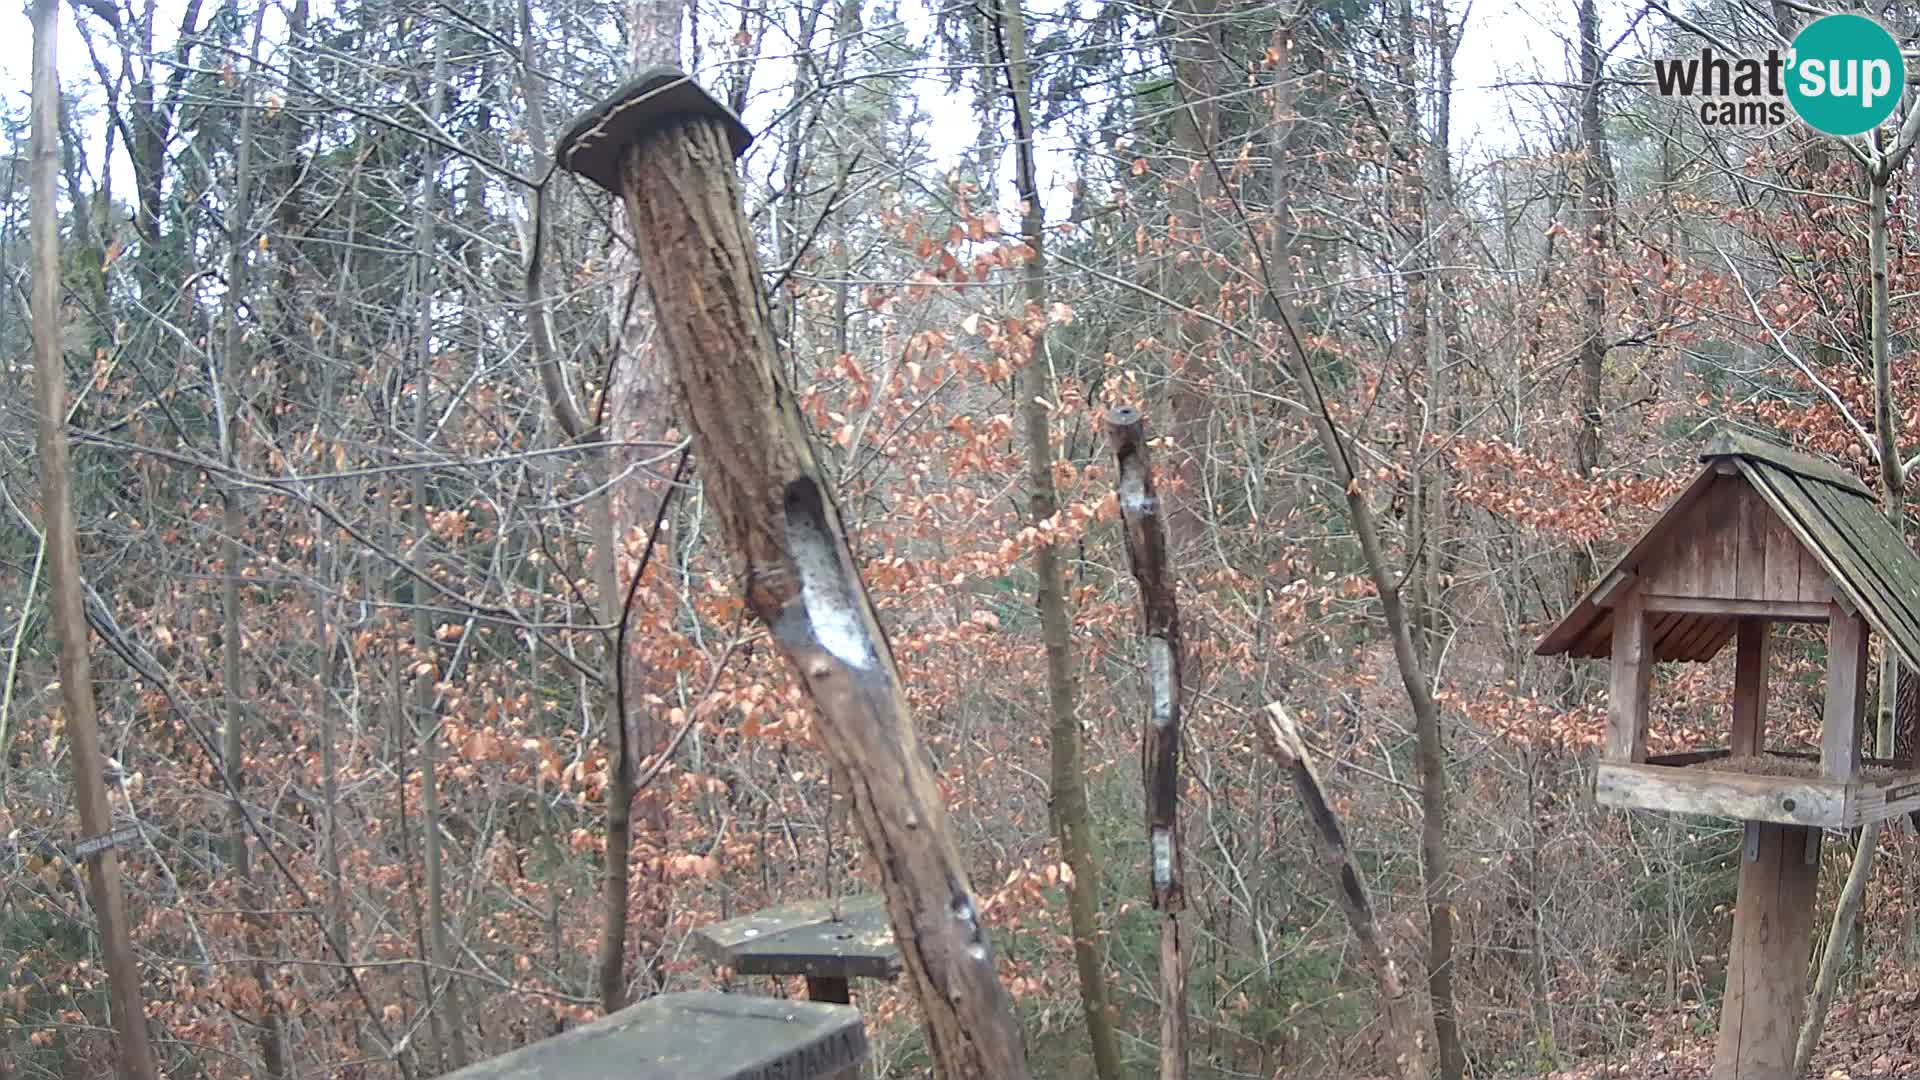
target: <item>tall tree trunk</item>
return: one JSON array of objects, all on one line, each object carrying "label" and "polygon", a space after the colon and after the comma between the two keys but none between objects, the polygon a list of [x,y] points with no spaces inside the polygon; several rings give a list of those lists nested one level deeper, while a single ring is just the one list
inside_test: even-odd
[{"label": "tall tree trunk", "polygon": [[[608,643],[606,729],[612,767],[606,791],[607,839],[603,876],[605,914],[596,967],[602,1008],[611,1013],[627,1003],[626,933],[632,910],[631,881],[636,816],[642,831],[640,877],[650,890],[635,963],[649,993],[656,978],[657,955],[664,944],[669,912],[665,899],[664,850],[668,829],[667,805],[656,788],[636,794],[633,781],[644,759],[660,750],[663,734],[658,715],[642,703],[653,673],[641,650],[621,656],[618,625],[630,618],[618,572],[618,554],[629,529],[650,525],[658,515],[667,486],[652,467],[638,464],[642,456],[657,456],[655,445],[671,426],[671,402],[666,375],[652,347],[652,320],[647,299],[640,294],[631,258],[623,245],[615,257],[612,278],[616,292],[614,354],[605,404],[609,447],[606,453],[608,507],[594,510],[597,586]],[[636,71],[653,64],[679,64],[681,23],[687,0],[633,0],[628,20],[630,66]]]},{"label": "tall tree trunk", "polygon": [[[1208,266],[1205,215],[1210,200],[1219,193],[1218,177],[1209,162],[1221,133],[1217,70],[1224,64],[1218,0],[1182,0],[1169,11],[1173,24],[1169,40],[1177,104],[1170,118],[1176,156],[1168,194],[1168,243],[1188,255],[1169,284],[1173,295],[1188,307],[1206,311],[1216,304],[1218,287]],[[1202,512],[1207,478],[1202,465],[1208,423],[1207,378],[1210,365],[1205,357],[1214,344],[1213,327],[1183,311],[1173,316],[1177,332],[1177,354],[1170,362],[1168,400],[1172,421],[1168,431],[1178,449],[1168,466],[1179,483],[1178,495],[1169,501],[1166,523],[1175,561],[1204,535],[1208,516]]]},{"label": "tall tree trunk", "polygon": [[[285,1071],[283,1024],[264,957],[267,945],[259,886],[254,876],[243,804],[245,785],[244,703],[240,583],[243,552],[239,538],[244,527],[240,485],[230,480],[222,485],[223,531],[220,542],[222,565],[222,676],[224,688],[223,768],[230,801],[228,858],[245,910],[245,939],[253,955],[252,972],[261,992],[262,1012],[256,1021],[267,1075],[278,1077]],[[216,373],[222,461],[235,476],[241,469],[239,442],[245,428],[242,380],[248,368],[239,315],[248,298],[247,247],[250,235],[254,126],[250,87],[258,65],[253,63],[239,84],[239,111],[234,184],[227,217],[229,245],[223,315],[222,370]],[[258,33],[253,46],[257,59]]]},{"label": "tall tree trunk", "polygon": [[[1574,442],[1574,467],[1582,478],[1591,481],[1599,467],[1603,450],[1603,379],[1607,351],[1607,256],[1612,232],[1613,175],[1601,109],[1601,85],[1603,70],[1596,0],[1581,0],[1578,12],[1580,79],[1582,88],[1580,126],[1583,155],[1577,216],[1580,230],[1579,244],[1584,268],[1582,338],[1579,353],[1577,387],[1577,424]],[[1569,596],[1577,596],[1590,585],[1595,571],[1591,553],[1583,546],[1574,547],[1569,570]]]},{"label": "tall tree trunk", "polygon": [[[417,582],[430,573],[426,558],[430,532],[426,514],[427,491],[424,471],[413,471],[410,490],[411,560],[417,581],[412,617],[413,651],[414,736],[420,755],[427,932],[435,978],[446,980],[443,996],[428,1007],[444,1012],[449,1070],[461,1069],[469,1060],[462,981],[456,973],[447,913],[438,768],[439,725],[437,684],[440,674],[432,619]],[[427,447],[432,435],[429,422],[434,372],[433,270],[436,242],[438,149],[427,146],[415,219],[415,279],[416,325],[413,434],[415,446]],[[446,109],[447,45],[445,26],[436,33],[429,115],[436,123]]]},{"label": "tall tree trunk", "polygon": [[[32,7],[33,45],[30,151],[31,240],[34,266],[30,296],[40,489],[48,564],[48,596],[52,629],[58,641],[58,666],[75,795],[83,837],[101,837],[112,829],[93,689],[71,487],[71,469],[65,424],[66,413],[60,301],[61,268],[55,183],[59,152],[57,117],[61,104],[57,72],[58,0],[35,0]],[[156,1080],[156,1066],[145,1019],[139,967],[132,950],[117,853],[109,843],[85,858],[88,899],[94,913],[106,969],[122,1077],[132,1080]]]},{"label": "tall tree trunk", "polygon": [[[1036,599],[1046,659],[1050,721],[1052,818],[1064,859],[1074,874],[1068,889],[1074,955],[1096,1074],[1103,1080],[1120,1080],[1121,1064],[1106,980],[1098,923],[1101,882],[1094,826],[1088,807],[1070,639],[1070,618],[1056,545],[1044,540],[1035,550]],[[1045,254],[1044,211],[1037,184],[1026,25],[1020,0],[1001,0],[1000,28],[1014,115],[1016,190],[1023,207],[1022,230],[1029,251],[1023,273],[1029,353],[1015,377],[1027,450],[1029,517],[1034,527],[1042,527],[1058,510],[1047,401],[1056,400],[1045,326],[1049,316]]]},{"label": "tall tree trunk", "polygon": [[[1912,140],[1904,135],[1892,152],[1877,153],[1866,169],[1869,184],[1870,352],[1874,382],[1874,419],[1884,512],[1896,535],[1906,536],[1905,467],[1899,456],[1898,416],[1891,377],[1888,194],[1892,174],[1911,150]],[[1847,881],[1834,913],[1821,962],[1796,1047],[1796,1066],[1802,1074],[1810,1067],[1847,951],[1845,943],[1853,938],[1878,845],[1879,823],[1860,829]],[[1877,753],[1885,758],[1893,753],[1893,722],[1897,704],[1899,665],[1897,650],[1883,644],[1875,738]]]}]

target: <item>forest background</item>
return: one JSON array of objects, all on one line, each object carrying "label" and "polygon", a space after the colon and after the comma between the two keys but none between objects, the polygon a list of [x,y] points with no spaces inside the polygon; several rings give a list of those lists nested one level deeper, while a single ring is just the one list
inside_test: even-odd
[{"label": "forest background", "polygon": [[[1040,1073],[1144,1075],[1155,1058],[1158,979],[1137,757],[1147,672],[1101,418],[1112,404],[1141,406],[1155,435],[1187,643],[1184,802],[1194,1075],[1372,1077],[1393,1071],[1376,1000],[1283,769],[1261,750],[1261,706],[1281,702],[1305,729],[1446,1076],[1698,1075],[1716,1018],[1739,855],[1736,823],[1607,812],[1589,794],[1606,693],[1597,668],[1533,658],[1532,643],[1678,490],[1715,427],[1758,432],[1842,461],[1903,514],[1920,266],[1907,157],[1877,171],[1807,128],[1719,130],[1648,89],[1648,60],[1716,43],[1754,52],[1811,15],[1806,4],[1520,5],[1473,14],[1460,2],[901,4],[871,0],[539,0],[81,2],[61,11],[60,304],[79,535],[113,810],[139,834],[120,851],[156,1054],[174,1076],[438,1074],[652,993],[721,979],[689,944],[693,928],[781,900],[869,891],[873,876],[797,684],[748,621],[666,392],[618,206],[549,164],[554,133],[643,62],[677,63],[744,115],[758,136],[742,167],[786,372],[821,443]],[[14,394],[0,396],[0,1076],[84,1078],[113,1069],[104,973],[79,877],[29,396],[27,102],[15,92],[0,119],[0,362]],[[1883,833],[1816,1075],[1912,1076],[1915,975],[1920,844]],[[1720,738],[1732,680],[1730,658],[1657,676],[1654,750]],[[1773,653],[1773,729],[1786,747],[1814,741],[1825,642],[1789,633]],[[923,1075],[928,1054],[903,992],[863,994],[880,1076]],[[1021,69],[1040,172],[1044,273],[1036,277],[1013,107]],[[1829,843],[1820,918],[1832,913],[1854,852]],[[1305,366],[1349,454],[1328,454],[1299,374]],[[1920,11],[1893,4],[1881,14],[1906,33]],[[1032,63],[1006,61],[1017,19]]]}]

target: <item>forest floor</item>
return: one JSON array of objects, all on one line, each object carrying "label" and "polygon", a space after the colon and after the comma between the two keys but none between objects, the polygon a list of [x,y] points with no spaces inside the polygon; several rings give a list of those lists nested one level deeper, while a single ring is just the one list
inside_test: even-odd
[{"label": "forest floor", "polygon": [[[1920,1010],[1920,973],[1882,965],[1869,985],[1849,996],[1836,997],[1810,1075],[1815,1080],[1920,1080],[1920,1025],[1914,1022]],[[1588,1062],[1550,1075],[1549,1080],[1706,1080],[1710,1073],[1715,1039],[1711,1029],[1702,1035],[1697,1014],[1678,1014],[1658,1021],[1639,1049],[1625,1058],[1599,1063]]]}]

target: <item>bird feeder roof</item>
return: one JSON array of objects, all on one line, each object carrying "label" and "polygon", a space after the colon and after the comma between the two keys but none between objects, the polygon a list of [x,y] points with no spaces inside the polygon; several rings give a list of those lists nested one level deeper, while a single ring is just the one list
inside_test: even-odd
[{"label": "bird feeder roof", "polygon": [[[1823,575],[1831,597],[1858,612],[1911,669],[1920,669],[1920,561],[1883,514],[1871,491],[1861,480],[1826,461],[1762,440],[1729,433],[1721,435],[1701,457],[1703,471],[1623,556],[1536,646],[1535,654],[1603,658],[1611,656],[1613,609],[1605,597],[1619,589],[1622,581],[1649,576],[1700,537],[1711,537],[1729,550],[1716,550],[1712,557],[1728,565],[1751,547],[1727,543],[1729,524],[1714,517],[1716,481],[1743,481]],[[1692,613],[1665,618],[1652,634],[1655,660],[1709,661],[1734,635],[1740,612]],[[1778,531],[1773,522],[1751,522],[1743,515],[1737,528]],[[1755,576],[1742,572],[1730,575],[1746,582]]]}]

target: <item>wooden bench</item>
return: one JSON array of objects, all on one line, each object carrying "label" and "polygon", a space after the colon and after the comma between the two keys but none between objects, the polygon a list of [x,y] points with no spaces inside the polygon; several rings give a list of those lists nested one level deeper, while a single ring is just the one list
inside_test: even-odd
[{"label": "wooden bench", "polygon": [[798,1080],[856,1075],[869,1050],[860,1013],[851,1006],[711,992],[662,994],[597,1021],[447,1075],[443,1080]]}]

